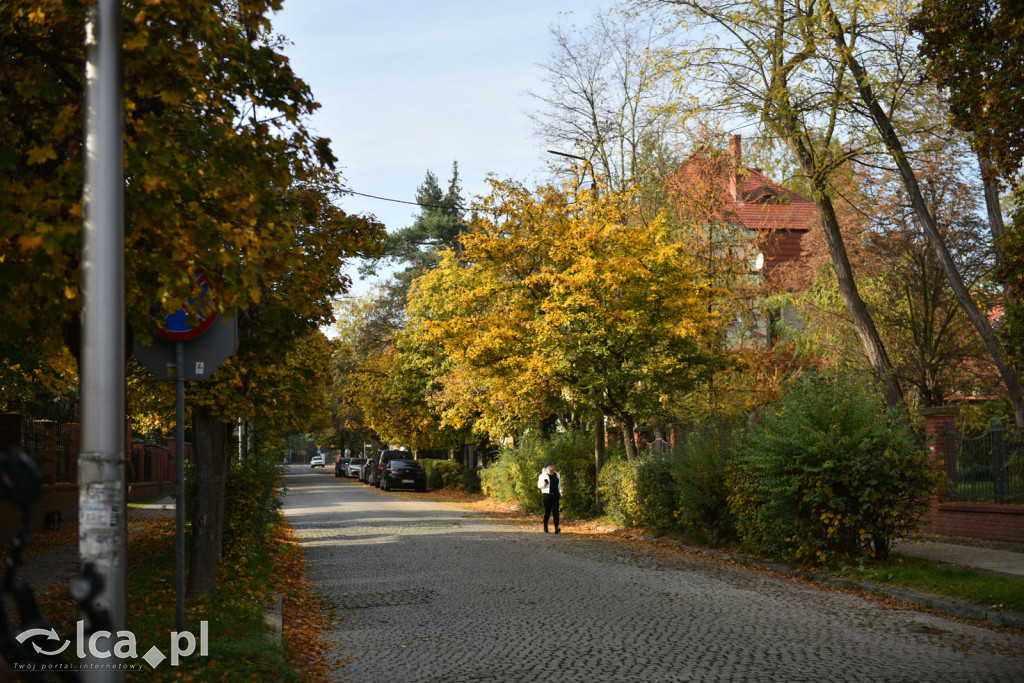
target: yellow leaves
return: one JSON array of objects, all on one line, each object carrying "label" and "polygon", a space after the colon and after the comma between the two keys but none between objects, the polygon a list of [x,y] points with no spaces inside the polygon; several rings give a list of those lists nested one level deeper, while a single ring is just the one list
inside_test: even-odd
[{"label": "yellow leaves", "polygon": [[29,147],[27,160],[28,164],[33,165],[41,164],[51,160],[55,160],[57,156],[53,146],[48,144]]},{"label": "yellow leaves", "polygon": [[149,37],[147,32],[143,31],[139,31],[130,35],[124,40],[123,47],[125,51],[137,51],[142,50],[149,44]]},{"label": "yellow leaves", "polygon": [[143,178],[142,183],[144,190],[148,193],[160,188],[167,186],[167,182],[163,177],[152,175],[148,175]]},{"label": "yellow leaves", "polygon": [[159,95],[162,101],[166,104],[174,106],[182,104],[183,98],[181,93],[171,90],[162,90]]}]

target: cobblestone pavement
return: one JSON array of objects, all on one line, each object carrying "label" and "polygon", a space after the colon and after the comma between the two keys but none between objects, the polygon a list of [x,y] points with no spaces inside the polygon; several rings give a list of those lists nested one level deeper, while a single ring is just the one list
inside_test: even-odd
[{"label": "cobblestone pavement", "polygon": [[452,507],[403,498],[403,492],[385,494],[350,480],[294,467],[286,480],[285,512],[306,553],[311,581],[332,614],[332,630],[325,635],[332,651],[334,681],[666,681],[1024,681],[1024,637],[968,625],[919,612],[895,610],[873,602],[722,563],[649,550],[624,541],[571,533],[543,534],[538,529],[490,521]]}]

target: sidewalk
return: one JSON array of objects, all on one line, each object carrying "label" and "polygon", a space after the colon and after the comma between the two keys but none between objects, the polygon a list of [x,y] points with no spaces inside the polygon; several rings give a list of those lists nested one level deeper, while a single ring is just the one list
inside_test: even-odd
[{"label": "sidewalk", "polygon": [[979,546],[928,540],[905,540],[896,543],[891,551],[895,554],[918,557],[943,563],[1021,578],[1024,578],[1024,551],[1003,550]]}]

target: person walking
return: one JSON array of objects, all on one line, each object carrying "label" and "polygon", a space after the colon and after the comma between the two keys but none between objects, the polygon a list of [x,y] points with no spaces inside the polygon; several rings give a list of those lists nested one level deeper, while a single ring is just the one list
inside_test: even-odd
[{"label": "person walking", "polygon": [[544,509],[544,532],[549,533],[548,523],[549,518],[553,517],[555,534],[560,533],[559,520],[559,508],[560,498],[564,491],[561,476],[556,471],[554,462],[548,461],[538,478],[538,486],[542,493]]}]

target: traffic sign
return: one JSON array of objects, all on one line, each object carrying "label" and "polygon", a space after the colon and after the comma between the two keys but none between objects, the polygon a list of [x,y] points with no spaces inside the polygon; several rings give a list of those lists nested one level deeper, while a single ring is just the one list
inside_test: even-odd
[{"label": "traffic sign", "polygon": [[152,345],[144,346],[136,340],[133,346],[134,355],[160,380],[176,380],[176,344],[181,343],[184,348],[184,380],[189,381],[200,381],[206,379],[236,351],[238,342],[237,329],[237,317],[214,316],[204,333],[185,341],[174,341],[161,337],[154,337]]},{"label": "traffic sign", "polygon": [[[201,294],[199,298],[186,298],[177,311],[163,318],[163,325],[158,324],[156,332],[161,337],[174,341],[183,341],[195,339],[209,330],[217,318],[212,291],[201,274],[196,274],[194,278],[201,288]],[[188,321],[190,312],[198,317],[198,323],[194,325]]]}]

